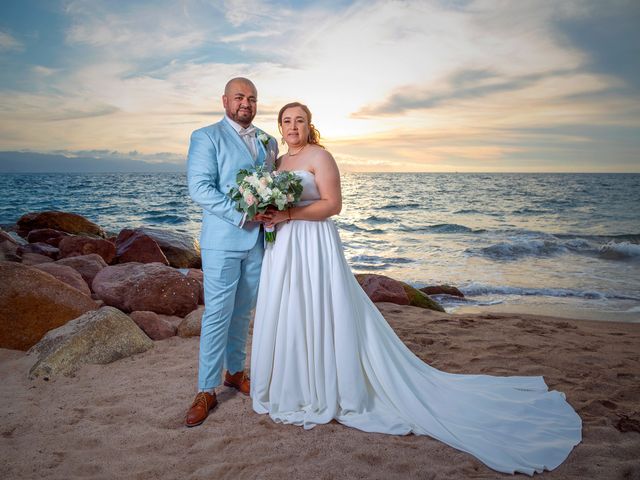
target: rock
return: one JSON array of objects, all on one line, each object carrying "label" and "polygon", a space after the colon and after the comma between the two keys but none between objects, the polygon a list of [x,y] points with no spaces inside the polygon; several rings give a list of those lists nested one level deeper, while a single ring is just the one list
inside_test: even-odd
[{"label": "rock", "polygon": [[153,340],[162,340],[176,335],[177,327],[173,324],[156,313],[149,311],[135,311],[128,314],[138,326]]},{"label": "rock", "polygon": [[97,254],[86,255],[64,258],[55,262],[58,264],[69,266],[73,268],[80,273],[83,278],[91,288],[93,280],[97,273],[107,266],[107,264],[101,256]]},{"label": "rock", "polygon": [[17,244],[14,244],[7,241],[0,241],[0,261],[7,261],[20,262],[21,258],[17,252]]},{"label": "rock", "polygon": [[359,274],[354,275],[365,292],[373,302],[388,302],[400,305],[409,305],[410,301],[402,283],[389,277],[373,274]]},{"label": "rock", "polygon": [[26,350],[40,340],[45,333],[64,324],[68,321],[96,308],[96,304],[91,298],[49,274],[35,268],[12,262],[0,262],[0,320],[0,347],[13,349]]},{"label": "rock", "polygon": [[142,227],[137,230],[151,237],[159,245],[172,267],[179,268],[201,268],[201,261],[199,244],[197,240],[188,234],[183,234],[154,228]]},{"label": "rock", "polygon": [[33,266],[36,268],[50,274],[59,280],[77,289],[86,295],[91,296],[91,291],[86,282],[81,275],[81,274],[71,267],[65,265],[54,263],[43,263]]},{"label": "rock", "polygon": [[153,263],[157,262],[162,264],[169,265],[167,258],[155,240],[141,231],[129,229],[123,229],[119,234],[115,242],[116,248],[116,259],[117,263],[135,262],[144,263]]},{"label": "rock", "polygon": [[81,236],[69,236],[61,239],[59,243],[60,254],[60,258],[65,258],[93,254],[97,254],[101,256],[107,264],[111,263],[114,259],[116,254],[116,249],[114,244],[106,240]]},{"label": "rock", "polygon": [[382,275],[370,274],[359,274],[354,275],[365,292],[373,302],[388,302],[400,305],[409,305],[444,312],[446,311],[436,302],[419,290],[407,284]]},{"label": "rock", "polygon": [[103,307],[98,310],[87,313],[50,332],[36,345],[30,350],[30,354],[38,355],[38,359],[29,372],[30,378],[42,378],[47,379],[56,375],[72,376],[83,364],[106,364],[150,349],[154,344],[136,325],[127,315],[112,307]]},{"label": "rock", "polygon": [[177,331],[177,335],[181,337],[188,337],[199,336],[201,331],[201,327],[202,317],[205,309],[204,305],[200,305],[197,309],[193,311],[185,317],[183,321],[179,325]]},{"label": "rock", "polygon": [[440,285],[436,286],[429,286],[418,289],[428,295],[435,295],[444,294],[464,298],[464,294],[457,288],[453,286],[445,285]]},{"label": "rock", "polygon": [[198,269],[190,268],[186,274],[187,278],[191,278],[197,280],[200,284],[200,297],[198,303],[200,305],[204,305],[205,296],[204,295],[204,278],[202,270]]},{"label": "rock", "polygon": [[436,311],[445,312],[445,310],[439,303],[432,299],[425,293],[401,281],[409,299],[409,305],[419,307]]},{"label": "rock", "polygon": [[17,240],[8,233],[6,232],[1,228],[0,229],[0,243],[6,241],[13,244],[17,246],[18,244]]},{"label": "rock", "polygon": [[53,259],[57,259],[59,254],[59,249],[53,246],[43,242],[37,242],[35,243],[30,243],[25,245],[21,245],[17,247],[17,254],[22,256],[25,253],[36,253],[42,255],[47,256]]},{"label": "rock", "polygon": [[55,261],[50,257],[35,253],[23,253],[21,259],[22,263],[25,265],[35,265],[45,263],[52,263]]},{"label": "rock", "polygon": [[184,316],[197,307],[200,290],[198,281],[186,277],[177,270],[159,263],[152,263],[148,264],[131,262],[106,267],[97,274],[92,283],[92,290],[108,305],[114,306],[126,312],[137,311],[150,311],[162,314]]},{"label": "rock", "polygon": [[0,261],[21,261],[20,257],[17,252],[18,242],[10,235],[0,228]]},{"label": "rock", "polygon": [[28,233],[26,238],[29,243],[42,242],[47,243],[57,248],[62,237],[70,235],[67,233],[52,229],[48,228],[44,229],[40,229],[32,230]]},{"label": "rock", "polygon": [[40,229],[48,228],[72,234],[93,236],[104,238],[105,234],[102,228],[80,215],[72,213],[57,211],[44,211],[42,212],[34,212],[23,215],[17,222],[18,232],[22,237],[26,237],[31,230]]}]

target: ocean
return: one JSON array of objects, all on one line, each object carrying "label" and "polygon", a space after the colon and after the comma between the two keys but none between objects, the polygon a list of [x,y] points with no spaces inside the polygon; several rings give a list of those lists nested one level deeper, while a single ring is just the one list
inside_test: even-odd
[{"label": "ocean", "polygon": [[[377,273],[403,280],[415,286],[446,284],[457,286],[465,293],[465,300],[437,297],[449,312],[519,312],[604,320],[640,322],[640,174],[585,174],[347,173],[342,175],[343,211],[335,220],[345,247],[345,255],[355,273]],[[125,227],[153,226],[198,236],[201,212],[188,196],[185,173],[117,173],[113,174],[0,174],[0,225],[13,224],[25,212],[53,209],[79,213],[114,233]]]}]

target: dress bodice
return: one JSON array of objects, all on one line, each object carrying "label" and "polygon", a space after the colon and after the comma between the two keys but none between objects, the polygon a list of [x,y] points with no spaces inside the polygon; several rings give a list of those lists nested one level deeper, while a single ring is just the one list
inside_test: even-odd
[{"label": "dress bodice", "polygon": [[312,172],[305,170],[296,170],[292,172],[300,177],[302,182],[303,190],[300,200],[296,205],[306,205],[320,199],[320,195],[317,186],[315,182],[315,176]]}]

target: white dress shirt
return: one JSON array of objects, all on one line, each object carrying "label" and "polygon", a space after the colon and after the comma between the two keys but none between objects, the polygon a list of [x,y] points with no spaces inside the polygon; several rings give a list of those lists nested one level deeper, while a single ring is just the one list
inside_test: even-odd
[{"label": "white dress shirt", "polygon": [[252,124],[248,127],[243,127],[225,114],[225,119],[234,129],[240,136],[249,150],[255,162],[257,158],[258,154],[256,142],[256,128]]}]

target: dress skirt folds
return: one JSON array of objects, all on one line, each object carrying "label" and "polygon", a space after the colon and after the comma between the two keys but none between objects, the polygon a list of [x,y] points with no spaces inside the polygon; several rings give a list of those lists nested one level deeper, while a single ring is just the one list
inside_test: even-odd
[{"label": "dress skirt folds", "polygon": [[[458,449],[472,454],[488,466],[500,472],[530,474],[553,469],[562,463],[581,438],[581,419],[566,401],[563,393],[549,390],[542,377],[503,377],[446,373],[429,366],[413,354],[398,337],[356,281],[345,259],[337,229],[331,220],[319,221],[294,221],[280,225],[275,243],[267,247],[264,257],[254,326],[251,365],[253,409],[259,414],[268,414],[276,422],[298,425],[308,429],[335,419],[344,425],[365,431],[401,435],[407,434],[428,435]],[[305,189],[302,199],[318,198],[311,172],[300,172]]]}]

